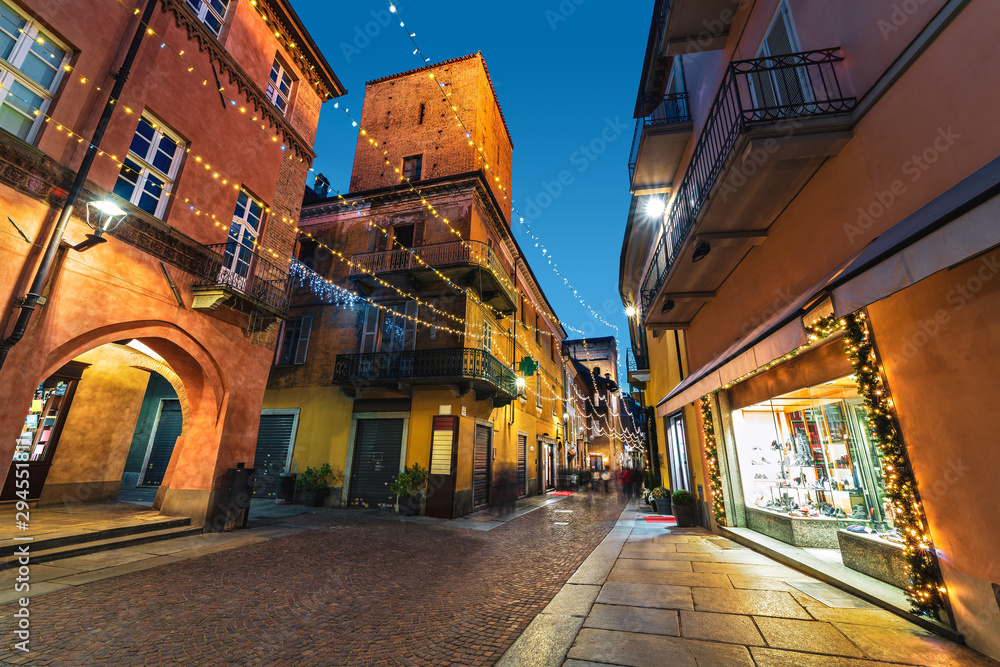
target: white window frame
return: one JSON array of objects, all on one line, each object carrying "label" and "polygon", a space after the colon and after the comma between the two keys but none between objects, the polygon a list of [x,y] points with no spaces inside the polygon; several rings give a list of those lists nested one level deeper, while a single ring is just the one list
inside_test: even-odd
[{"label": "white window frame", "polygon": [[542,408],[542,396],[541,392],[542,386],[541,375],[540,370],[536,370],[536,407],[540,409]]},{"label": "white window frame", "polygon": [[[279,60],[275,57],[266,88],[266,94],[271,103],[280,111],[282,115],[286,115],[289,109],[292,86],[295,81]],[[280,90],[280,81],[286,80],[288,93],[283,95]],[[272,78],[277,73],[277,82]]]},{"label": "white window frame", "polygon": [[[241,189],[238,195],[226,241],[221,270],[221,278],[225,283],[242,290],[246,289],[255,266],[257,241],[261,236],[266,220],[265,214],[266,208],[264,203],[246,191]],[[250,222],[250,213],[255,204],[261,213],[255,229]],[[241,196],[245,196],[247,201],[242,215],[238,215],[239,201]]]},{"label": "white window frame", "polygon": [[[291,367],[305,364],[307,356],[313,321],[313,315],[304,315],[297,318],[293,318],[282,323],[275,359],[275,367]],[[289,354],[287,359],[283,357],[282,353],[286,343],[286,338],[292,333],[290,324],[297,323],[299,327],[293,349],[289,350]]]},{"label": "white window frame", "polygon": [[[201,23],[218,38],[225,26],[227,16],[231,7],[233,0],[223,0],[226,5],[226,13],[220,16],[218,12],[212,7],[209,0],[186,0],[185,4],[196,16]],[[219,30],[217,32],[205,21],[210,14],[219,21]],[[191,4],[198,4],[200,8],[196,9]]]},{"label": "white window frame", "polygon": [[485,352],[492,354],[493,350],[493,327],[489,319],[484,318],[483,325],[483,348]]},{"label": "white window frame", "polygon": [[[28,100],[20,100],[11,90],[11,86],[16,82],[26,87],[34,94],[44,99],[37,109],[33,107],[34,122],[23,140],[29,143],[34,142],[41,124],[60,84],[72,54],[71,49],[52,37],[16,5],[4,1],[3,4],[24,21],[26,25],[16,28],[20,33],[7,60],[0,57],[0,104],[5,104],[8,96],[12,96],[30,107]],[[49,41],[64,52],[64,56],[55,68],[55,74],[47,89],[20,70],[31,51],[32,44],[38,43],[43,45]]]},{"label": "white window frame", "polygon": [[[177,176],[182,158],[186,151],[186,143],[175,133],[147,112],[143,112],[136,124],[136,129],[132,136],[138,133],[139,124],[144,120],[155,130],[146,155],[140,156],[132,151],[130,144],[126,159],[130,159],[141,167],[139,171],[139,176],[132,194],[126,201],[138,207],[140,199],[145,191],[145,185],[151,175],[162,181],[161,196],[152,215],[162,220],[168,200]],[[160,142],[164,136],[176,143],[177,149],[168,171],[164,172],[152,165]],[[125,169],[124,165],[119,171],[119,179],[121,179],[121,170]]]}]

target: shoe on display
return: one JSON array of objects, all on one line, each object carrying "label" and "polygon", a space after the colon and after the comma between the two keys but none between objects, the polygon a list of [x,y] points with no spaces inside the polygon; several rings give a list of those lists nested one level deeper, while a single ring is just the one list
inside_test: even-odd
[{"label": "shoe on display", "polygon": [[861,525],[857,524],[854,524],[847,526],[846,530],[850,532],[857,533],[863,533],[867,532],[865,527]]}]

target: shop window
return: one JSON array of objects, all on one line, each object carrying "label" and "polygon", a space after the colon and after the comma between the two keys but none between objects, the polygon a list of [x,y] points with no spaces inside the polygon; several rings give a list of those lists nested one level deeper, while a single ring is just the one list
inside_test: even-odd
[{"label": "shop window", "polygon": [[172,190],[184,150],[184,144],[173,132],[147,114],[143,114],[139,121],[113,190],[115,194],[148,213],[158,218],[163,218],[169,194]]},{"label": "shop window", "polygon": [[276,58],[273,62],[268,84],[266,90],[266,94],[268,98],[279,110],[283,115],[287,111],[292,83],[292,79],[286,70]]},{"label": "shop window", "polygon": [[305,363],[310,339],[313,315],[305,315],[300,317],[287,320],[283,325],[279,341],[276,363],[277,366],[284,366],[301,365]]},{"label": "shop window", "polygon": [[186,4],[195,14],[202,23],[217,37],[219,37],[223,28],[230,3],[230,0],[186,0]]},{"label": "shop window", "polygon": [[668,451],[668,466],[670,481],[670,489],[675,490],[681,489],[690,491],[690,475],[687,457],[687,446],[684,427],[683,413],[679,412],[663,419],[666,427]]},{"label": "shop window", "polygon": [[852,375],[819,385],[791,392],[733,412],[733,425],[745,498],[748,505],[764,511],[816,522],[810,532],[814,537],[826,530],[828,543],[837,544],[836,530],[841,529],[899,542],[894,526],[891,506],[885,494],[884,473],[876,444],[870,434],[866,411]]},{"label": "shop window", "polygon": [[538,314],[536,313],[534,318],[535,338],[536,346],[541,347],[542,343],[541,337],[540,320]]},{"label": "shop window", "polygon": [[60,46],[33,21],[12,6],[0,0],[0,89],[0,127],[26,141],[33,141],[36,134],[61,80],[64,69],[70,58],[68,50]]},{"label": "shop window", "polygon": [[402,178],[410,180],[421,180],[422,162],[422,155],[417,156],[411,156],[403,159]]}]

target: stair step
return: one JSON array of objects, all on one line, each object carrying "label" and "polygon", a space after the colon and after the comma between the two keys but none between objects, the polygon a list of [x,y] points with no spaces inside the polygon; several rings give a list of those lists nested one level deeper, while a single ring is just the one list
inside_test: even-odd
[{"label": "stair step", "polygon": [[[30,563],[35,564],[59,560],[100,552],[201,534],[205,531],[200,527],[192,527],[189,520],[185,519],[186,525],[176,526],[160,530],[129,534],[81,543],[65,544],[61,546],[38,549],[39,542],[24,542],[20,544],[30,546]],[[6,555],[0,558],[0,571],[19,566],[17,555]]]},{"label": "stair step", "polygon": [[15,554],[20,545],[27,543],[31,544],[32,551],[36,550],[41,551],[72,545],[158,531],[173,528],[190,526],[190,518],[165,518],[100,530],[54,535],[48,538],[44,535],[36,537],[32,542],[15,542],[11,544],[0,546],[0,559]]}]

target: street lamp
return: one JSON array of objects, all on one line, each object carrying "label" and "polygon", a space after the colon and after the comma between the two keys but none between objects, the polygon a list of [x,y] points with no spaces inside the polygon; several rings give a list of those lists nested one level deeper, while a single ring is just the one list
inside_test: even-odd
[{"label": "street lamp", "polygon": [[523,393],[525,389],[526,385],[526,380],[522,377],[516,377],[516,387],[519,395]]},{"label": "street lamp", "polygon": [[96,233],[87,235],[86,240],[72,247],[75,251],[82,252],[108,240],[102,236],[117,229],[126,217],[127,212],[109,200],[87,201],[87,223]]},{"label": "street lamp", "polygon": [[636,316],[637,312],[636,307],[630,305],[625,308],[625,313],[628,318],[632,318]]}]

